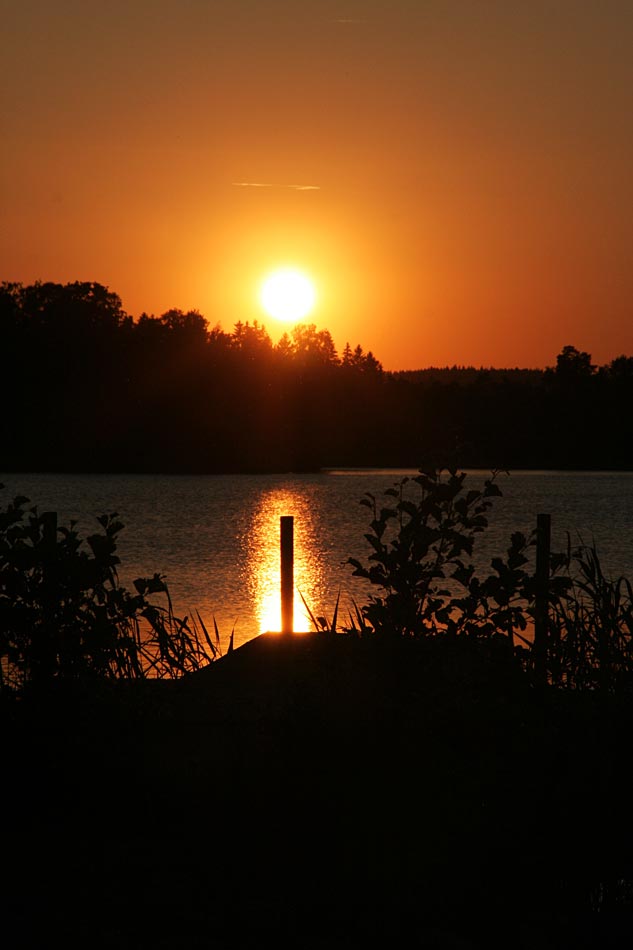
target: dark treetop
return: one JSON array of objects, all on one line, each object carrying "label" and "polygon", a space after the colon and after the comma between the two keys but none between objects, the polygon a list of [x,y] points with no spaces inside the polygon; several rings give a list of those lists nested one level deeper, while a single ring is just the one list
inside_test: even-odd
[{"label": "dark treetop", "polygon": [[633,357],[620,356],[604,367],[593,367],[590,355],[567,345],[559,355],[555,367],[543,371],[449,368],[387,374],[372,353],[347,345],[339,356],[329,331],[299,323],[274,346],[262,325],[238,322],[231,333],[210,326],[198,311],[171,310],[158,317],[143,314],[135,320],[123,311],[120,298],[100,284],[75,282],[71,284],[39,283],[29,286],[6,283],[0,288],[0,350],[2,354],[0,439],[3,470],[216,472],[309,470],[327,466],[385,466],[454,465],[466,467],[631,469],[633,463]]}]

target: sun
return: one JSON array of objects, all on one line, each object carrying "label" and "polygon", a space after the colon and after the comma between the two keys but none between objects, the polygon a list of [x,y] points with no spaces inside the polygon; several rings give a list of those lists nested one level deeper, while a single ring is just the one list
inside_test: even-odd
[{"label": "sun", "polygon": [[285,322],[295,322],[304,318],[314,307],[316,300],[316,291],[312,280],[304,273],[299,270],[291,268],[282,268],[270,273],[264,280],[261,286],[259,297],[262,307],[270,316]]}]

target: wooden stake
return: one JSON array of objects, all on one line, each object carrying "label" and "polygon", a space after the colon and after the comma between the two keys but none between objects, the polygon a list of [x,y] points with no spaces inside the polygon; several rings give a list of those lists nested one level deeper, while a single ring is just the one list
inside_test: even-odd
[{"label": "wooden stake", "polygon": [[281,516],[280,522],[281,572],[281,621],[282,633],[293,633],[294,571],[294,516]]}]

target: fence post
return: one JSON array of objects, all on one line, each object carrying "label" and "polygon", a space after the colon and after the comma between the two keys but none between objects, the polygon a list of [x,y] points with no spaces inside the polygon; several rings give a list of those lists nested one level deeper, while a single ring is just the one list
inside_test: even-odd
[{"label": "fence post", "polygon": [[547,514],[537,514],[536,542],[535,595],[534,664],[537,681],[543,685],[547,680],[549,578],[550,547],[551,543],[551,516]]},{"label": "fence post", "polygon": [[281,574],[281,633],[293,633],[294,571],[294,516],[281,516],[280,521]]}]

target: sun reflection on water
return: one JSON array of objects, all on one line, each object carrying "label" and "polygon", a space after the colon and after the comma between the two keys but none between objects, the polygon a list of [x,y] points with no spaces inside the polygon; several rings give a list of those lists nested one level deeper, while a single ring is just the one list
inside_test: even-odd
[{"label": "sun reflection on water", "polygon": [[300,595],[301,593],[313,612],[319,614],[317,601],[322,584],[322,568],[319,557],[315,527],[309,500],[299,490],[286,485],[263,492],[258,506],[255,511],[249,533],[245,539],[248,551],[248,582],[256,608],[258,632],[281,631],[280,574],[280,516],[285,515],[294,515],[294,595],[293,628],[296,632],[306,632],[313,628]]}]

